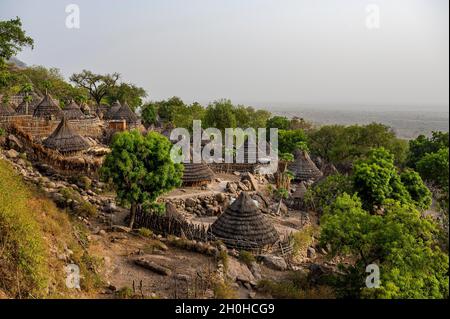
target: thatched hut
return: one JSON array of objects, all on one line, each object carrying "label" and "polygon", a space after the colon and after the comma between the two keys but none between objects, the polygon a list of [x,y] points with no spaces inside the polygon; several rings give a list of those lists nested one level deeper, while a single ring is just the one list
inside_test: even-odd
[{"label": "thatched hut", "polygon": [[63,110],[64,116],[67,120],[77,120],[81,119],[85,117],[84,113],[82,112],[79,105],[77,104],[72,100],[71,101]]},{"label": "thatched hut", "polygon": [[95,112],[97,116],[101,119],[104,119],[106,114],[108,114],[110,107],[107,105],[104,104],[97,106]]},{"label": "thatched hut", "polygon": [[188,186],[202,186],[207,184],[211,182],[214,178],[214,174],[207,164],[203,163],[184,163],[184,171],[182,181],[183,181],[183,185]]},{"label": "thatched hut", "polygon": [[56,129],[43,143],[46,147],[57,151],[64,155],[74,155],[80,152],[89,148],[89,143],[81,136],[72,129],[64,116],[60,123]]},{"label": "thatched hut", "polygon": [[118,111],[114,113],[111,119],[116,121],[125,120],[127,123],[127,125],[133,125],[137,124],[138,120],[138,119],[137,115],[133,112],[127,103],[126,102],[122,104],[122,105]]},{"label": "thatched hut", "polygon": [[20,115],[32,115],[34,112],[35,108],[37,105],[30,102],[23,100],[19,105],[16,110],[16,113]]},{"label": "thatched hut", "polygon": [[44,97],[43,99],[36,107],[33,114],[34,117],[39,117],[49,119],[58,118],[58,119],[63,117],[63,114],[57,102],[52,98],[50,94],[47,93]]},{"label": "thatched hut", "polygon": [[256,250],[269,247],[279,240],[279,234],[271,223],[262,213],[248,193],[242,191],[240,195],[210,227],[210,232],[214,238],[222,241],[227,247],[232,248],[248,250]]},{"label": "thatched hut", "polygon": [[103,118],[106,120],[111,120],[116,112],[118,112],[122,105],[121,105],[119,101],[115,101],[110,107],[107,112],[103,114]]},{"label": "thatched hut", "polygon": [[304,204],[305,195],[307,191],[307,189],[304,182],[301,182],[296,188],[291,197],[292,199],[292,206],[296,209],[303,209],[305,205]]},{"label": "thatched hut", "polygon": [[288,170],[294,174],[294,180],[299,181],[305,181],[303,182],[313,181],[322,176],[322,173],[317,167],[311,159],[309,155],[306,151],[302,150],[297,150],[294,155],[294,161],[288,166]]},{"label": "thatched hut", "polygon": [[17,115],[13,108],[8,104],[10,103],[4,103],[0,104],[0,117],[4,117]]}]

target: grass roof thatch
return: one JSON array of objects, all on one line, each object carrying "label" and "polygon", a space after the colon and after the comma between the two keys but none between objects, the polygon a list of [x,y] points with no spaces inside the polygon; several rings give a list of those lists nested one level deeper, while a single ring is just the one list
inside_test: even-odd
[{"label": "grass roof thatch", "polygon": [[88,148],[89,146],[88,142],[81,136],[72,129],[64,116],[60,123],[56,129],[42,144],[47,147],[58,151],[63,154],[80,152]]},{"label": "grass roof thatch", "polygon": [[304,197],[307,191],[307,189],[304,183],[305,182],[301,182],[297,187],[292,196],[292,198],[297,199],[304,199]]},{"label": "grass roof thatch", "polygon": [[110,120],[113,119],[114,116],[116,112],[120,111],[119,110],[122,106],[119,101],[115,101],[110,107],[106,113],[104,113],[104,119]]},{"label": "grass roof thatch", "polygon": [[64,117],[68,120],[75,120],[80,119],[84,117],[84,113],[81,110],[78,104],[76,104],[72,99],[71,102],[63,109]]},{"label": "grass roof thatch", "polygon": [[113,114],[111,119],[114,120],[126,120],[127,124],[132,124],[137,123],[138,119],[137,115],[133,112],[127,103],[126,102],[121,105],[118,111]]},{"label": "grass roof thatch", "polygon": [[19,105],[16,110],[16,113],[22,115],[32,115],[34,112],[36,106],[35,104],[34,106],[32,102],[22,101]]},{"label": "grass roof thatch", "polygon": [[34,111],[33,116],[38,117],[49,118],[53,117],[58,118],[62,118],[63,114],[57,102],[52,98],[50,94],[47,93],[44,97],[42,101],[38,104]]},{"label": "grass roof thatch", "polygon": [[16,113],[13,108],[8,104],[10,103],[1,103],[0,106],[0,116],[12,116],[16,115]]},{"label": "grass roof thatch", "polygon": [[200,183],[207,183],[212,181],[214,177],[214,174],[207,164],[203,163],[183,163],[184,167],[184,171],[182,181],[183,179],[183,184],[188,185]]},{"label": "grass roof thatch", "polygon": [[305,181],[314,180],[322,176],[322,173],[317,167],[311,159],[306,151],[302,150],[296,150],[294,157],[294,161],[288,167],[289,171],[291,171],[294,175],[294,179],[300,181]]},{"label": "grass roof thatch", "polygon": [[271,223],[262,213],[247,192],[241,192],[241,194],[211,226],[210,230],[212,234],[222,241],[228,246],[240,249],[250,249],[262,248],[273,244],[279,239],[279,235],[274,227]]}]

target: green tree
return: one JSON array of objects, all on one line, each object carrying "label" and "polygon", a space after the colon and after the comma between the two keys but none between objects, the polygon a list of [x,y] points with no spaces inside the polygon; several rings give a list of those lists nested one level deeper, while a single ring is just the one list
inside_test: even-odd
[{"label": "green tree", "polygon": [[400,178],[403,185],[404,185],[416,207],[423,210],[430,208],[432,201],[432,196],[430,190],[427,188],[419,174],[413,170],[407,169],[400,174]]},{"label": "green tree", "polygon": [[345,193],[350,194],[354,193],[353,187],[353,183],[352,179],[348,176],[337,173],[329,176],[326,178],[320,181],[308,189],[305,195],[305,200],[310,207],[315,210],[319,212],[323,212],[324,208],[329,206],[333,204],[337,198]]},{"label": "green tree", "polygon": [[82,72],[73,74],[69,80],[79,87],[84,89],[88,91],[91,98],[95,101],[97,105],[100,105],[102,100],[108,93],[110,89],[116,85],[121,75],[117,73],[103,75],[97,74],[87,70],[83,70]]},{"label": "green tree", "polygon": [[143,106],[141,114],[142,119],[145,126],[148,127],[151,125],[153,125],[157,124],[157,111],[154,104],[152,103],[148,103]]},{"label": "green tree", "polygon": [[373,123],[364,126],[356,125],[349,126],[335,125],[331,125],[323,126],[316,130],[309,132],[308,137],[309,145],[312,153],[318,155],[323,159],[345,169],[349,170],[353,162],[358,159],[365,157],[372,148],[376,148],[383,147],[394,155],[396,165],[403,165],[406,157],[408,145],[405,141],[396,138],[395,133],[388,127],[382,124]]},{"label": "green tree", "polygon": [[8,93],[4,91],[15,79],[15,74],[10,70],[11,68],[7,63],[7,61],[21,51],[24,47],[29,47],[33,48],[34,41],[31,37],[27,36],[25,31],[23,30],[20,18],[16,17],[17,18],[6,21],[0,21],[0,93]]},{"label": "green tree", "polygon": [[173,117],[173,124],[177,127],[185,128],[192,132],[193,124],[193,120],[202,120],[205,114],[205,110],[202,105],[196,102],[192,103],[194,104],[189,105],[185,105],[178,107]]},{"label": "green tree", "polygon": [[438,188],[437,200],[438,200],[442,210],[448,217],[449,199],[449,149],[447,146],[446,148],[442,148],[438,151],[434,153],[429,153],[424,156],[417,164],[417,169],[421,176],[428,182]]},{"label": "green tree", "polygon": [[409,194],[401,182],[396,170],[394,163],[394,156],[383,148],[378,148],[370,151],[368,155],[367,159],[358,161],[354,168],[353,177],[355,191],[356,191],[363,202],[365,209],[372,211],[376,206],[380,207],[387,198],[396,199],[406,203],[412,201]]},{"label": "green tree", "polygon": [[226,128],[237,128],[237,122],[234,111],[234,107],[230,100],[220,100],[214,102],[207,107],[206,112],[204,118],[204,127],[213,127],[218,129],[224,132]]},{"label": "green tree", "polygon": [[83,99],[88,96],[88,92],[84,89],[72,86],[70,83],[66,82],[59,69],[55,68],[50,68],[48,69],[42,66],[32,66],[17,72],[21,79],[17,82],[19,86],[29,83],[33,84],[33,90],[37,93],[42,95],[46,93],[46,92],[52,95],[52,97],[58,100],[63,104],[73,99],[79,103]]},{"label": "green tree", "polygon": [[416,168],[416,166],[421,159],[427,154],[431,153],[435,153],[444,148],[449,148],[449,132],[432,132],[432,137],[428,138],[423,135],[418,136],[415,140],[411,140],[409,143],[409,152],[407,161],[407,165],[412,168]]},{"label": "green tree", "polygon": [[184,102],[178,97],[175,96],[171,98],[170,99],[157,102],[155,102],[155,106],[158,111],[158,114],[163,121],[165,122],[169,122],[173,123],[174,118],[177,112],[185,106]]},{"label": "green tree", "polygon": [[448,191],[449,183],[449,149],[448,147],[442,148],[436,152],[426,154],[417,164],[417,170],[425,180],[430,182],[439,187]]},{"label": "green tree", "polygon": [[[342,255],[350,255],[355,258],[355,262],[349,266],[340,265],[345,274],[333,282],[342,297],[385,298],[448,298],[448,256],[435,244],[438,230],[431,220],[422,218],[420,213],[411,205],[404,205],[392,200],[387,200],[385,207],[385,216],[373,215],[363,209],[360,200],[356,197],[343,194],[331,206],[327,207],[321,221],[322,226],[320,238],[321,244],[331,246],[331,256]],[[381,280],[381,287],[369,289],[364,286],[366,276],[365,267],[375,262],[380,268]]]},{"label": "green tree", "polygon": [[287,117],[279,116],[275,116],[267,120],[267,125],[266,123],[267,128],[277,128],[280,130],[289,130],[290,128],[290,122],[288,118]]},{"label": "green tree", "polygon": [[294,153],[295,150],[299,148],[299,145],[302,145],[302,148],[306,146],[307,137],[303,130],[279,130],[278,134],[279,146],[279,152],[284,153]]},{"label": "green tree", "polygon": [[104,97],[105,102],[110,105],[116,101],[125,102],[129,105],[132,110],[136,110],[137,108],[142,106],[143,100],[147,95],[147,92],[142,88],[130,83],[120,83],[119,85],[115,85],[108,88],[106,95]]},{"label": "green tree", "polygon": [[170,152],[172,145],[167,138],[155,132],[151,132],[144,136],[137,131],[117,133],[113,139],[111,146],[111,153],[107,155],[101,173],[104,179],[112,182],[116,189],[118,199],[121,203],[130,205],[130,227],[133,228],[136,212],[140,205],[148,203],[154,203],[159,196],[168,191],[181,185],[182,169],[182,165],[173,163],[170,156]]}]

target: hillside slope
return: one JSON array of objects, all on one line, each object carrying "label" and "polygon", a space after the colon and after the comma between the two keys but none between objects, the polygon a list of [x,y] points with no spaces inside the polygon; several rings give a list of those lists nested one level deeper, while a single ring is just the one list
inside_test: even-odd
[{"label": "hillside slope", "polygon": [[[8,162],[0,157],[0,298],[58,298],[87,297],[94,292],[100,284],[100,280],[91,269],[91,258],[83,246],[83,239],[86,233],[82,225],[71,219],[67,213],[58,209],[53,202],[44,197],[38,190],[26,185]],[[81,283],[81,289],[70,289],[65,286],[66,279],[65,266],[72,263],[79,266],[82,274]]]}]

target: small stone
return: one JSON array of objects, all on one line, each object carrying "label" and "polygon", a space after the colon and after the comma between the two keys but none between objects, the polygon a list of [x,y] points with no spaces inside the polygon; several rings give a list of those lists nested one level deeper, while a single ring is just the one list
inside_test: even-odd
[{"label": "small stone", "polygon": [[316,252],[314,248],[312,247],[308,247],[307,252],[307,257],[310,258],[315,258],[316,254]]},{"label": "small stone", "polygon": [[19,154],[16,150],[12,149],[11,149],[7,151],[6,152],[6,156],[11,159],[14,159],[18,157],[19,155]]}]

